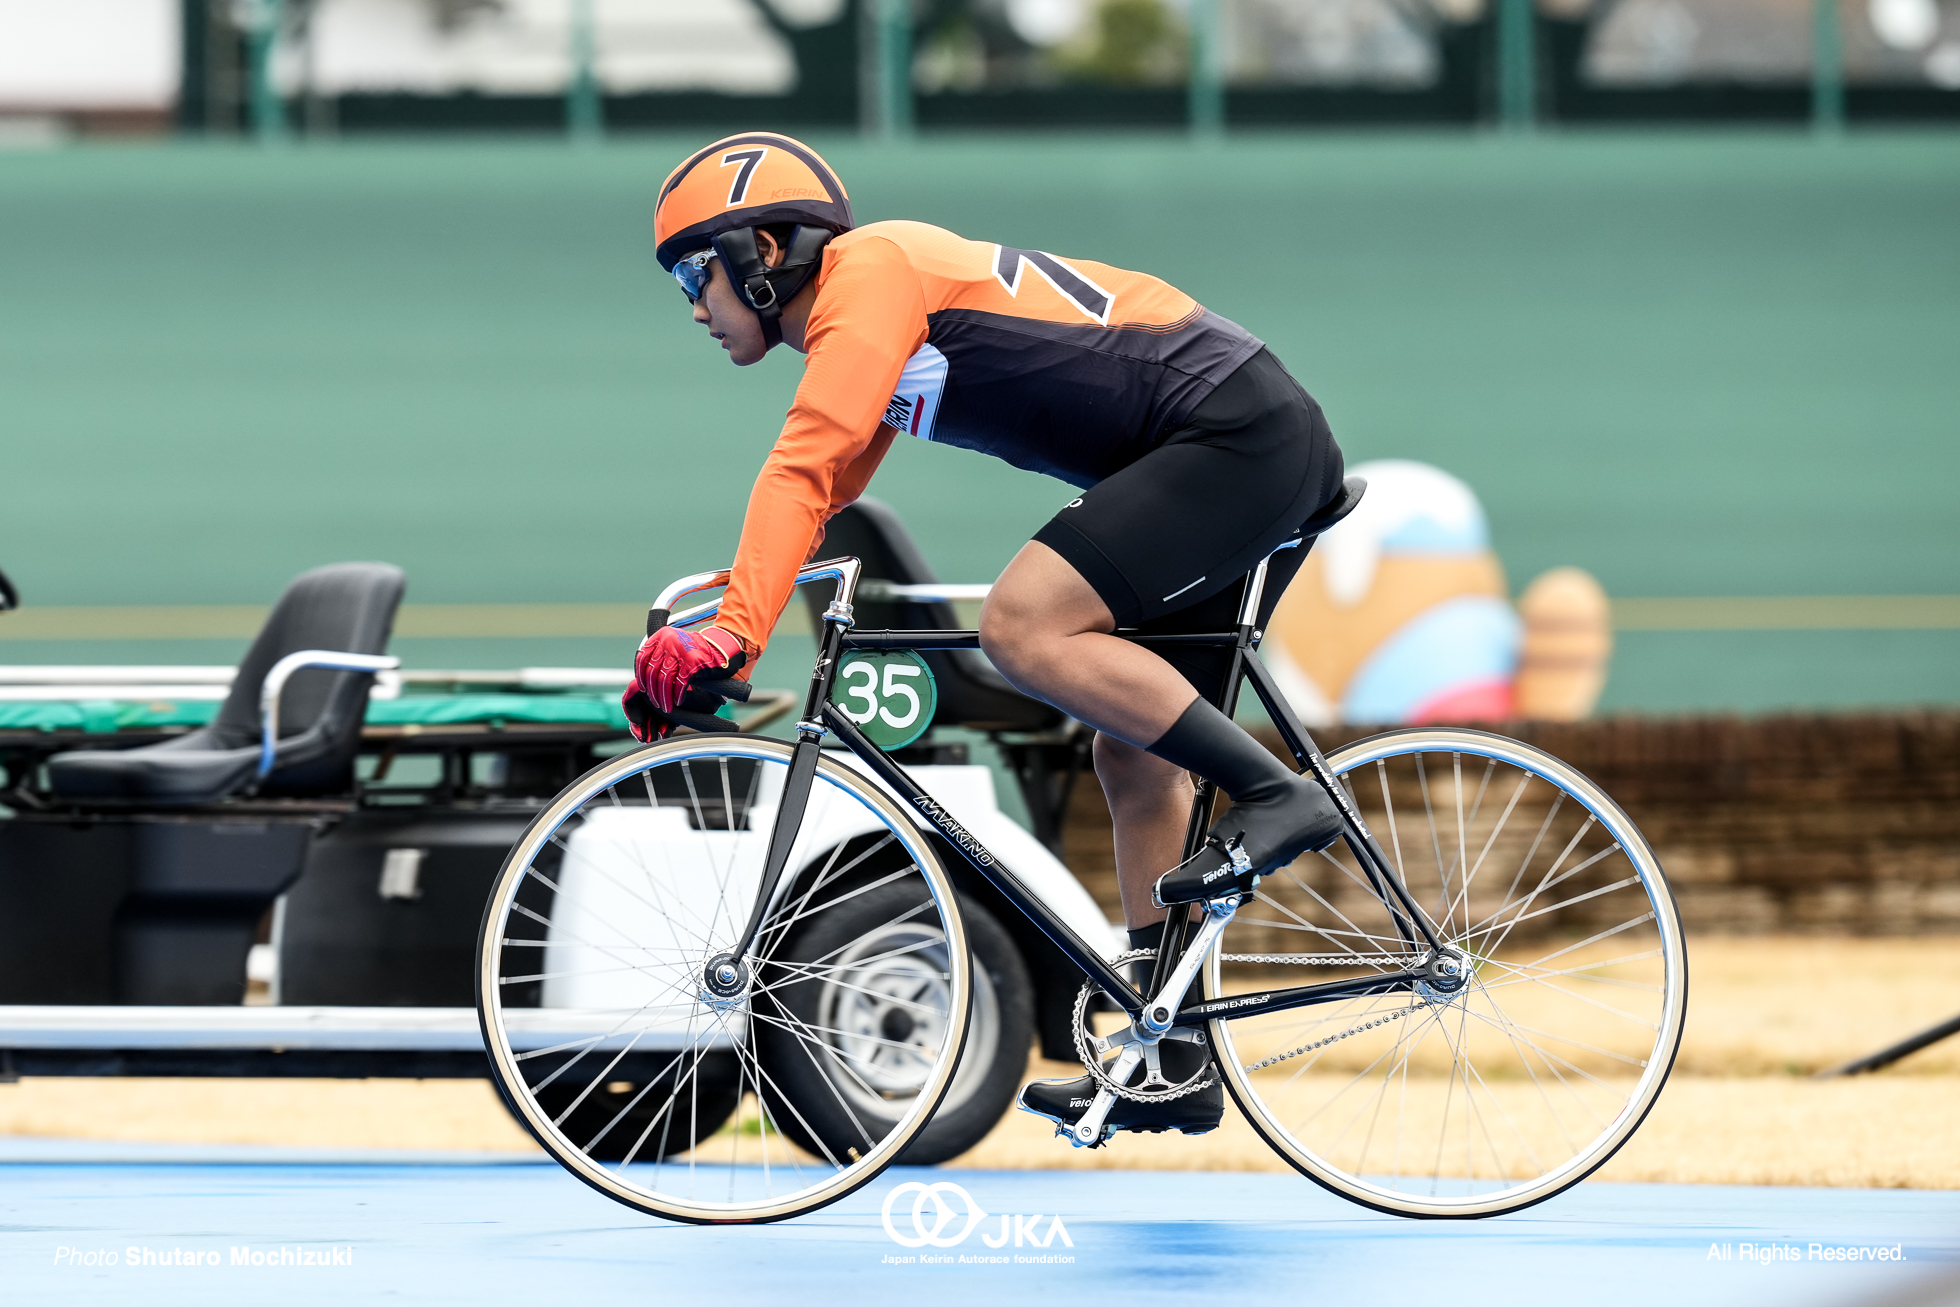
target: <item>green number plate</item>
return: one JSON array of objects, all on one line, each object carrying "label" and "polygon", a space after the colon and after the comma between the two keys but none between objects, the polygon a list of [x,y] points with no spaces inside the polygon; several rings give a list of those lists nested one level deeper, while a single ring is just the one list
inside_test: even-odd
[{"label": "green number plate", "polygon": [[936,682],[922,655],[912,650],[873,651],[860,649],[844,656],[832,690],[832,700],[877,746],[888,751],[902,748],[917,739],[930,725],[936,709]]}]

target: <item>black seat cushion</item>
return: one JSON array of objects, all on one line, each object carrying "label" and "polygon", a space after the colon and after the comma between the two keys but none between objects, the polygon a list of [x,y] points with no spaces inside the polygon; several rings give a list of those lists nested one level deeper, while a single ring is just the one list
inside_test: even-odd
[{"label": "black seat cushion", "polygon": [[254,776],[259,757],[259,748],[215,748],[210,730],[203,730],[163,744],[122,751],[103,750],[79,751],[54,755],[47,763],[51,792],[62,798],[72,800],[148,801],[163,804],[201,803],[236,792]]},{"label": "black seat cushion", "polygon": [[[374,655],[385,651],[405,585],[404,573],[387,563],[345,563],[304,572],[287,587],[241,663],[226,699],[212,725],[173,741],[135,749],[82,751],[54,755],[47,764],[51,794],[66,801],[181,805],[213,802],[242,790],[254,781],[259,754],[261,685],[273,665],[288,654],[311,648]],[[366,673],[305,669],[290,677],[281,698],[279,764],[258,788],[261,794],[309,797],[348,791],[372,678]]]}]

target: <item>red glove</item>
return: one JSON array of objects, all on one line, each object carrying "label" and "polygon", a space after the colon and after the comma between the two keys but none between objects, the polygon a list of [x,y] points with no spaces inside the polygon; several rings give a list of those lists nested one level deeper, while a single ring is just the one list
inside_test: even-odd
[{"label": "red glove", "polygon": [[[698,631],[664,626],[645,639],[636,656],[633,681],[621,698],[635,738],[647,742],[664,737],[674,724],[673,713],[680,708],[694,709],[701,706],[688,701],[695,682],[728,680],[748,659],[739,638],[715,626]],[[720,702],[718,697],[708,696],[711,704]]]}]

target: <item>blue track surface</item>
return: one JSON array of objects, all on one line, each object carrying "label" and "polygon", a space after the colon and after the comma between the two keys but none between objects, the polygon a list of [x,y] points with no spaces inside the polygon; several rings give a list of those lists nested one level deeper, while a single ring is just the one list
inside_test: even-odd
[{"label": "blue track surface", "polygon": [[[1377,1303],[1518,1304],[1555,1299],[1588,1307],[1863,1303],[1952,1270],[1960,1260],[1960,1193],[1589,1184],[1519,1216],[1472,1223],[1414,1222],[1371,1214],[1287,1176],[1197,1173],[892,1171],[850,1201],[798,1222],[755,1228],[697,1228],[644,1219],[590,1192],[550,1164],[409,1165],[318,1160],[308,1155],[177,1149],[146,1162],[61,1160],[90,1152],[9,1149],[0,1169],[0,1299],[10,1303],[362,1303],[386,1298],[419,1303],[883,1303],[1112,1302]],[[996,1251],[1001,1213],[1043,1216],[1033,1227],[1047,1236],[1058,1213],[1073,1244],[1018,1249],[1020,1257],[1073,1257],[1073,1262],[926,1265],[887,1262],[915,1254],[886,1236],[879,1204],[906,1181],[959,1183],[990,1215],[944,1256],[1016,1256],[1011,1237]],[[232,1248],[281,1249],[351,1250],[351,1265],[234,1267]],[[1901,1247],[1905,1263],[1830,1264],[1807,1257],[1808,1244]],[[129,1248],[217,1254],[218,1266],[128,1266]],[[1792,1245],[1798,1261],[1751,1261],[1743,1245]],[[899,1232],[912,1236],[909,1194],[896,1207]],[[72,1264],[99,1250],[118,1254],[115,1266]],[[1730,1260],[1710,1260],[1711,1245],[1729,1249]]]}]

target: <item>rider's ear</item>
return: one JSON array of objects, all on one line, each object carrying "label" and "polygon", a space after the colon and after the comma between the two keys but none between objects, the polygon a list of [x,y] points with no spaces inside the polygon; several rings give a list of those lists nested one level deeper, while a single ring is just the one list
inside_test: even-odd
[{"label": "rider's ear", "polygon": [[785,255],[784,249],[766,229],[758,228],[756,234],[758,252],[765,265],[772,268],[778,266],[783,262]]}]

